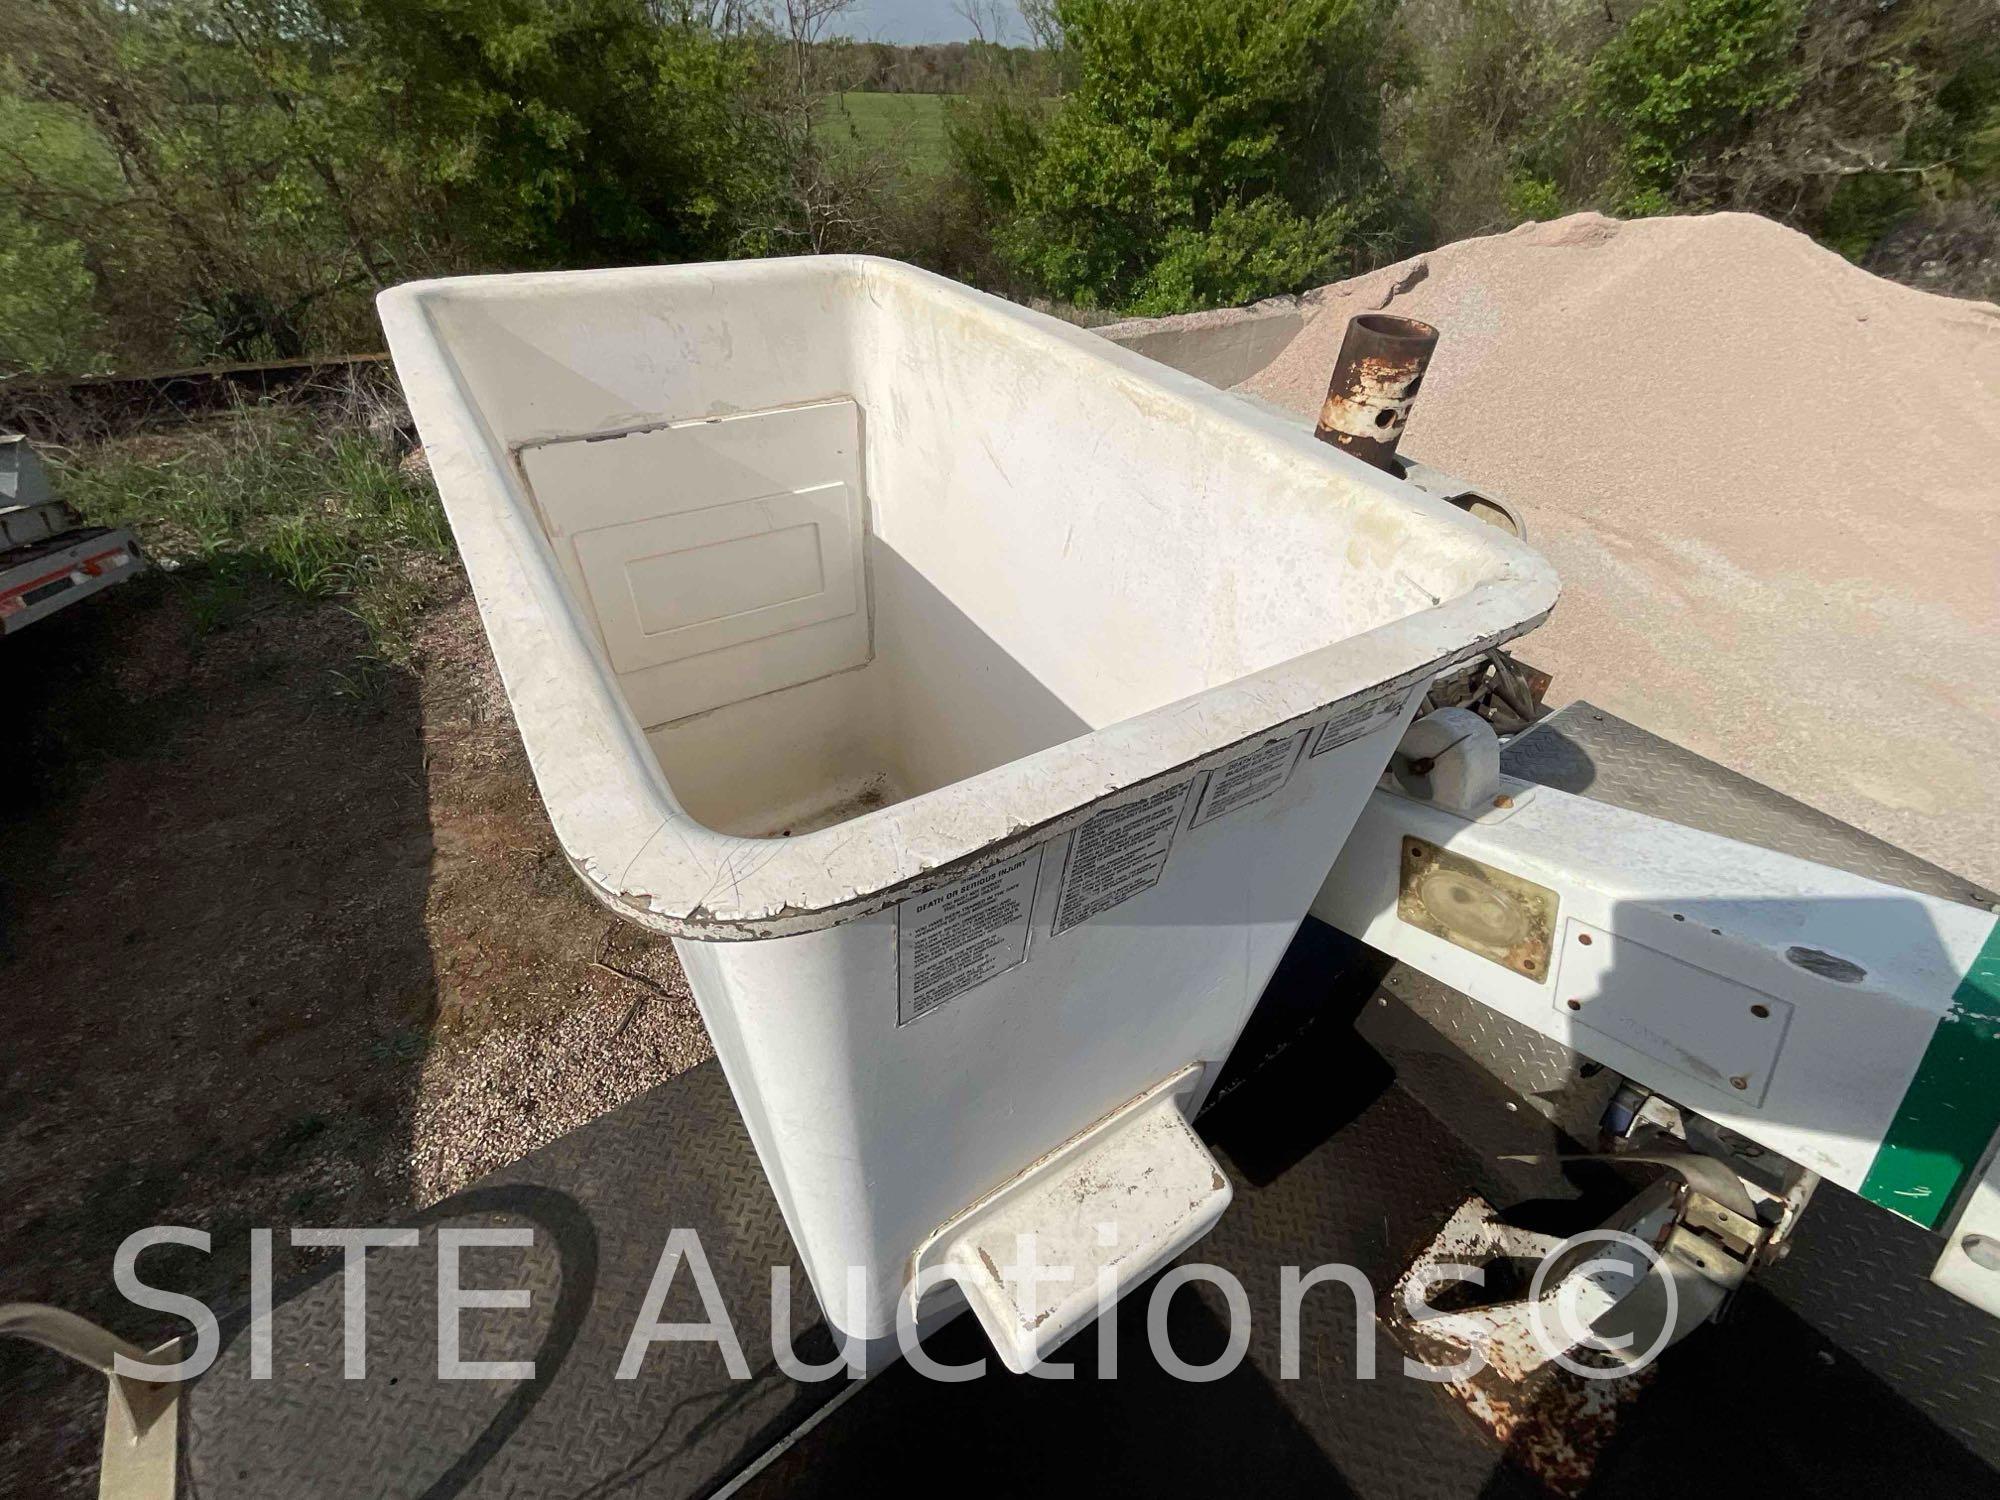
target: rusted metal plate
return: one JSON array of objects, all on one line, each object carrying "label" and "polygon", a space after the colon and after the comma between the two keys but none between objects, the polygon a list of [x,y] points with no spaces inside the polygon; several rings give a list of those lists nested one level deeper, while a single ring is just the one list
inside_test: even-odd
[{"label": "rusted metal plate", "polygon": [[[1580,1496],[1589,1490],[1600,1458],[1618,1429],[1621,1414],[1654,1378],[1654,1365],[1621,1371],[1617,1361],[1580,1347],[1564,1351],[1574,1368],[1566,1368],[1530,1327],[1527,1263],[1550,1253],[1555,1238],[1506,1226],[1489,1203],[1475,1196],[1460,1206],[1402,1276],[1382,1306],[1382,1318],[1394,1338],[1415,1358],[1437,1370],[1458,1372],[1439,1382],[1506,1448],[1512,1459],[1557,1497]],[[1427,1293],[1440,1271],[1462,1285],[1465,1267],[1480,1268],[1482,1295],[1496,1299],[1482,1311],[1459,1318],[1416,1317],[1412,1288]],[[1483,1329],[1469,1344],[1439,1331],[1469,1321]]]},{"label": "rusted metal plate", "polygon": [[1400,920],[1533,980],[1542,981],[1548,972],[1560,898],[1555,891],[1493,866],[1452,853],[1420,839],[1405,837],[1402,841],[1396,912]]}]

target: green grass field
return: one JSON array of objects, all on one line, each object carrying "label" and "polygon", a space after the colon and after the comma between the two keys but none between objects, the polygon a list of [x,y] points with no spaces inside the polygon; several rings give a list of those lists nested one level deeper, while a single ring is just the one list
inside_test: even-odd
[{"label": "green grass field", "polygon": [[831,97],[827,105],[827,121],[838,130],[851,131],[853,140],[864,149],[894,153],[903,159],[912,173],[930,175],[942,173],[948,165],[948,144],[945,132],[945,100],[944,95],[850,92]]}]

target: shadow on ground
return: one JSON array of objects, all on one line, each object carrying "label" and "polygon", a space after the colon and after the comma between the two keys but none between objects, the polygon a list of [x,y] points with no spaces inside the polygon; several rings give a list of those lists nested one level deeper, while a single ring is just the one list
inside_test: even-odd
[{"label": "shadow on ground", "polygon": [[[127,1233],[150,1224],[187,1224],[211,1233],[212,1253],[168,1247],[147,1252],[146,1279],[217,1303],[247,1287],[248,1229],[279,1225],[279,1276],[306,1266],[283,1250],[287,1225],[387,1224],[699,1059],[707,1048],[669,949],[618,930],[579,890],[553,842],[467,598],[437,611],[420,674],[359,666],[368,645],[359,622],[337,605],[254,588],[224,627],[199,615],[184,575],[153,575],[0,642],[0,994],[9,1031],[0,1096],[0,1172],[11,1210],[0,1226],[0,1299],[56,1302],[145,1343],[186,1326],[127,1304],[111,1286],[112,1257]],[[0,1379],[11,1417],[0,1441],[0,1492],[94,1494],[102,1384],[41,1350],[0,1345]]]},{"label": "shadow on ground", "polygon": [[[213,1254],[165,1249],[148,1256],[148,1276],[210,1299],[235,1289],[247,1264],[247,1231],[254,1223],[363,1221],[406,1200],[405,1147],[437,999],[423,917],[433,851],[415,679],[391,677],[360,702],[337,697],[329,670],[348,667],[365,641],[352,618],[272,596],[230,630],[197,640],[181,614],[182,591],[157,578],[72,610],[4,643],[0,696],[9,706],[5,767],[4,918],[0,970],[10,1028],[0,1145],[12,1211],[1,1233],[6,1297],[57,1302],[144,1340],[179,1330],[122,1302],[110,1284],[110,1259],[126,1233],[152,1223],[192,1224],[213,1234]],[[99,1384],[36,1350],[0,1348],[13,1413],[4,1460],[18,1482],[94,1473]]]}]

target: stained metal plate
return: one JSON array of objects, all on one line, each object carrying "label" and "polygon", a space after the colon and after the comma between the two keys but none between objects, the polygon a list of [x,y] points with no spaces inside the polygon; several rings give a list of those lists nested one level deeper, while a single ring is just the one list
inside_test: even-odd
[{"label": "stained metal plate", "polygon": [[1559,902],[1556,892],[1512,873],[1408,836],[1402,839],[1397,908],[1399,919],[1443,940],[1538,982],[1548,973]]}]

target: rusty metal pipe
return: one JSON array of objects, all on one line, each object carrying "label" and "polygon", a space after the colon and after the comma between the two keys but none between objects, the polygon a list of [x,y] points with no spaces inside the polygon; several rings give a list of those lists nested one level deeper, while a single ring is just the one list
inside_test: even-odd
[{"label": "rusty metal pipe", "polygon": [[1400,474],[1395,455],[1412,404],[1440,336],[1437,328],[1416,320],[1383,313],[1363,313],[1350,319],[1315,429],[1315,436],[1378,468]]}]

